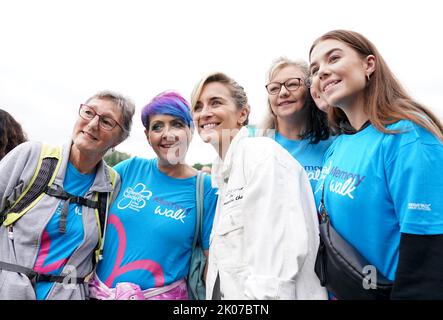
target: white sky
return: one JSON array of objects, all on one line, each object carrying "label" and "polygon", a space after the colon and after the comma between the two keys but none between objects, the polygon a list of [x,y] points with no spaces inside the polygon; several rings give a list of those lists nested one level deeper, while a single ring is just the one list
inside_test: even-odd
[{"label": "white sky", "polygon": [[[189,100],[192,89],[201,76],[210,71],[222,71],[233,77],[246,89],[252,109],[250,120],[254,123],[260,121],[266,108],[265,75],[272,60],[282,55],[292,58],[308,58],[309,47],[318,36],[333,29],[350,29],[362,33],[376,45],[391,68],[413,97],[430,107],[443,120],[443,73],[441,32],[443,28],[441,9],[437,0],[404,0],[400,1],[378,0],[355,1],[291,0],[254,1],[238,0],[163,0],[159,1],[107,0],[102,1],[88,0],[65,1],[35,0],[0,0],[0,107],[8,111],[22,124],[30,139],[57,144],[65,143],[69,137],[77,116],[79,104],[98,91],[105,89],[115,90],[131,97],[137,103],[133,129],[130,137],[117,150],[145,157],[154,156],[145,139],[140,119],[140,110],[155,95],[165,90],[176,90]],[[197,162],[210,163],[216,154],[209,145],[203,144],[196,133],[186,160],[191,164]]]}]

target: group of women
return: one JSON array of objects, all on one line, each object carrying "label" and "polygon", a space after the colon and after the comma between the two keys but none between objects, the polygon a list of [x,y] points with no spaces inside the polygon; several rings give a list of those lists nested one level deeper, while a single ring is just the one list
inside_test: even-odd
[{"label": "group of women", "polygon": [[[325,34],[314,42],[309,53],[309,63],[281,58],[272,63],[267,80],[268,106],[267,117],[260,127],[248,127],[250,108],[244,88],[224,73],[212,73],[202,78],[193,90],[190,104],[176,92],[164,92],[153,98],[140,113],[147,141],[157,155],[156,159],[131,158],[110,169],[103,160],[105,153],[129,136],[135,107],[131,100],[114,92],[101,92],[80,105],[78,118],[71,138],[61,151],[54,179],[48,180],[44,193],[31,196],[38,171],[42,171],[43,144],[26,141],[8,153],[0,163],[0,209],[4,222],[0,229],[0,299],[189,299],[187,282],[197,218],[196,192],[197,171],[184,162],[195,128],[203,140],[213,146],[218,156],[203,183],[202,247],[208,258],[205,271],[206,299],[328,299],[328,293],[314,270],[319,245],[317,208],[323,203],[337,232],[357,250],[384,276],[393,282],[392,299],[443,298],[443,184],[439,176],[443,170],[443,129],[439,119],[404,91],[373,44],[363,36],[353,31],[335,30]],[[31,198],[22,212],[23,199]]]}]

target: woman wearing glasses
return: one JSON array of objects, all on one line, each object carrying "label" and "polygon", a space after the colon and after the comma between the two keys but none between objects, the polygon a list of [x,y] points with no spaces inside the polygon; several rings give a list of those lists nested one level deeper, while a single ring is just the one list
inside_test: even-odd
[{"label": "woman wearing glasses", "polygon": [[[189,299],[186,278],[189,272],[191,255],[196,225],[196,198],[197,170],[184,163],[194,129],[188,103],[185,99],[175,92],[165,92],[158,95],[143,108],[141,117],[147,141],[158,157],[151,159],[135,157],[119,163],[115,168],[122,178],[122,188],[111,208],[107,228],[103,256],[103,260],[98,264],[96,275],[90,283],[91,298],[110,300],[144,299],[149,300],[185,300]],[[217,197],[208,176],[204,180],[202,227],[202,248],[207,251]]]},{"label": "woman wearing glasses", "polygon": [[[443,128],[441,122],[425,107],[412,99],[394,76],[381,55],[373,44],[359,33],[345,30],[334,30],[323,35],[314,42],[310,51],[310,70],[312,86],[331,107],[331,123],[337,126],[347,125],[349,129],[336,139],[326,155],[319,189],[315,195],[319,204],[322,197],[332,224],[336,231],[367,259],[378,272],[393,282],[392,299],[443,299],[443,175]],[[352,299],[356,295],[351,293],[340,297]],[[340,279],[342,273],[335,278]]]},{"label": "woman wearing glasses", "polygon": [[117,174],[105,164],[102,158],[108,150],[116,146],[128,137],[135,108],[134,104],[128,99],[116,93],[106,91],[97,93],[80,106],[79,115],[68,143],[61,148],[54,148],[35,142],[27,142],[20,145],[10,152],[0,163],[0,216],[3,223],[0,227],[0,299],[86,299],[88,291],[84,280],[93,270],[95,255],[101,241],[101,230],[109,201],[119,188],[120,180]]},{"label": "woman wearing glasses", "polygon": [[274,139],[281,145],[304,167],[313,190],[320,176],[323,156],[333,140],[330,136],[330,132],[327,123],[327,115],[317,107],[304,81],[308,78],[309,72],[307,63],[303,61],[295,61],[282,57],[273,62],[268,72],[266,89],[268,93],[268,111],[263,124],[263,129],[274,129],[275,131],[267,131],[268,136],[274,135]]},{"label": "woman wearing glasses", "polygon": [[250,109],[245,91],[237,82],[222,73],[213,73],[202,79],[195,88],[192,94],[192,109],[194,122],[202,139],[213,146],[219,155],[213,164],[211,175],[213,185],[219,187],[219,196],[210,243],[206,289],[207,299],[326,299],[326,294],[314,272],[314,262],[318,240],[318,223],[313,197],[307,177],[302,168],[279,144],[267,137],[250,138],[246,126]]}]

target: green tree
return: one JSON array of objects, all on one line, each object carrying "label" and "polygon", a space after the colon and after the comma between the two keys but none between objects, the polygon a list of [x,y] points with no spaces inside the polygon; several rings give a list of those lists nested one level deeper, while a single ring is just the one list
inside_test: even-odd
[{"label": "green tree", "polygon": [[131,157],[129,154],[117,151],[113,151],[113,152],[105,156],[104,159],[107,164],[112,167],[119,163],[120,162],[127,159]]},{"label": "green tree", "polygon": [[203,166],[203,164],[199,163],[197,163],[193,165],[193,168],[197,170],[200,170]]},{"label": "green tree", "polygon": [[193,166],[193,168],[197,170],[201,170],[202,168],[202,167],[206,166],[210,168],[212,168],[212,164],[207,164],[195,163]]}]

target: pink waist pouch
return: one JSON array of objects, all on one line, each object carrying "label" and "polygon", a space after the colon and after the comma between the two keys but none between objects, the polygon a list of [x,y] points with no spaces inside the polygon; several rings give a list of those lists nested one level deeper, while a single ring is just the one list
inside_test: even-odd
[{"label": "pink waist pouch", "polygon": [[134,283],[126,282],[117,283],[116,288],[110,288],[100,281],[95,274],[89,282],[89,288],[90,298],[93,298],[101,300],[188,300],[187,286],[185,279],[178,280],[164,287],[152,288],[144,290],[141,290],[140,286]]}]

